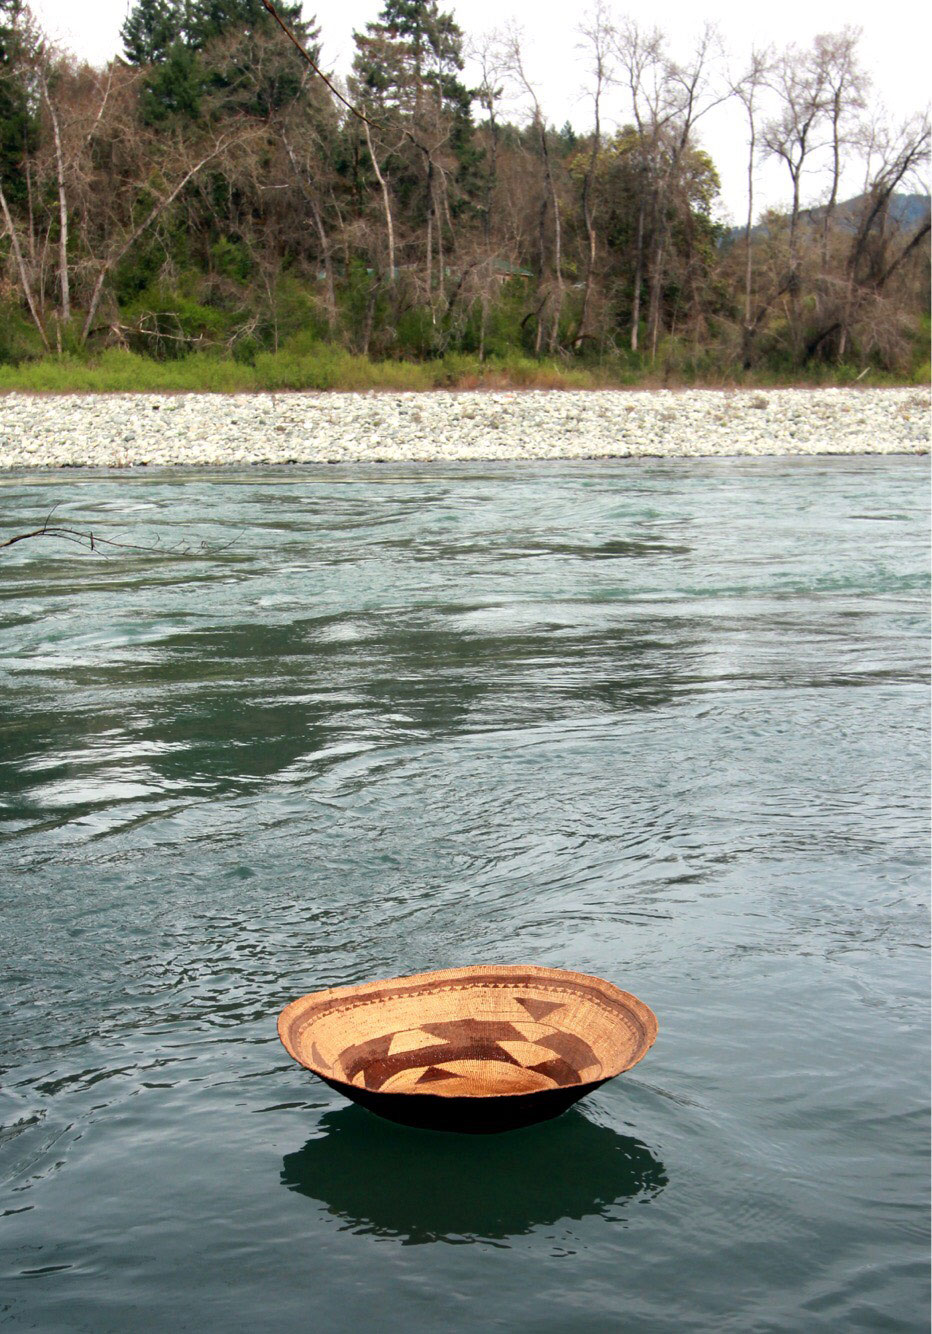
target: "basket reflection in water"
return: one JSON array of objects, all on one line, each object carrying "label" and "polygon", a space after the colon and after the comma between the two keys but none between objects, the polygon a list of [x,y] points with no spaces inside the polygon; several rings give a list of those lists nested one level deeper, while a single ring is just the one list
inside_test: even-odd
[{"label": "basket reflection in water", "polygon": [[328,1112],[319,1121],[318,1133],[297,1151],[284,1155],[280,1182],[290,1190],[324,1205],[342,1229],[412,1244],[471,1241],[506,1242],[562,1220],[600,1216],[618,1221],[631,1204],[649,1201],[661,1193],[668,1180],[664,1165],[643,1142],[597,1123],[573,1109],[567,1116],[526,1131],[518,1153],[511,1137],[485,1137],[466,1144],[460,1139],[441,1135],[428,1136],[372,1118],[354,1106]]},{"label": "basket reflection in water", "polygon": [[426,1128],[482,1133],[516,1128],[556,1116],[598,1086],[635,1065],[652,1045],[657,1033],[656,1017],[645,1003],[600,978],[563,970],[524,965],[457,968],[311,993],[289,1004],[277,1022],[282,1043],[294,1058],[348,1098],[389,1119]]}]

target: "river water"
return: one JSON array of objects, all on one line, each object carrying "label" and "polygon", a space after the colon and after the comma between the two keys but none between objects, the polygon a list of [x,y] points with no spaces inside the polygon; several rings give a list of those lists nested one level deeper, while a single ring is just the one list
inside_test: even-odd
[{"label": "river water", "polygon": [[[0,1054],[0,1320],[40,1330],[792,1331],[923,1330],[928,1318],[928,460],[887,458],[177,472],[6,474],[0,486],[0,537],[34,527],[57,502],[56,521],[141,546],[99,554],[41,539],[0,551]],[[348,1104],[290,1061],[275,1036],[277,1010],[306,990],[467,962],[531,962],[595,972],[642,996],[659,1014],[660,1038],[641,1065],[550,1124],[494,1138],[447,1136],[393,1127]]]}]

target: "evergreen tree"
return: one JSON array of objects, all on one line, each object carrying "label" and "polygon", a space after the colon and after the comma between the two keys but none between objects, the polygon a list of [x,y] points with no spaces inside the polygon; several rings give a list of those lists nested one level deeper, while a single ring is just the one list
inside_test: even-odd
[{"label": "evergreen tree", "polygon": [[201,100],[205,85],[205,78],[197,52],[193,50],[180,38],[176,38],[167,49],[163,57],[153,65],[144,85],[140,101],[140,114],[144,123],[152,125],[174,118],[195,120],[201,115]]},{"label": "evergreen tree", "polygon": [[469,120],[472,96],[456,76],[463,68],[463,34],[451,14],[440,11],[436,0],[386,0],[377,20],[367,24],[365,33],[354,33],[357,50],[353,65],[355,87],[360,95],[384,114],[393,111],[416,117],[431,110],[449,114],[460,120]]},{"label": "evergreen tree", "polygon": [[158,64],[166,59],[170,49],[179,36],[182,24],[182,13],[179,5],[168,0],[137,0],[135,7],[128,16],[121,30],[121,36],[127,61],[136,66]]},{"label": "evergreen tree", "polygon": [[[193,48],[200,50],[216,39],[265,30],[276,26],[260,0],[193,0],[185,9],[184,33],[187,44]],[[310,39],[313,25],[302,22],[300,0],[294,3],[283,1],[275,5],[283,19],[301,40]]]},{"label": "evergreen tree", "polygon": [[[129,63],[152,66],[141,100],[141,115],[149,125],[176,117],[195,119],[203,114],[206,95],[214,115],[240,111],[263,117],[293,100],[301,90],[304,70],[300,57],[282,38],[281,57],[274,72],[256,81],[253,39],[279,32],[260,0],[137,0],[121,31]],[[301,18],[300,2],[279,4],[279,12],[307,48],[317,58],[319,29]]]},{"label": "evergreen tree", "polygon": [[[187,32],[189,44],[201,53],[208,72],[208,89],[215,115],[236,111],[264,119],[288,106],[301,96],[312,97],[320,93],[316,79],[308,83],[306,67],[300,55],[285,38],[259,0],[202,0],[191,8]],[[283,19],[315,61],[319,56],[319,30],[313,21],[303,21],[299,3],[280,3],[277,7]],[[274,59],[261,59],[262,46],[273,43]]]},{"label": "evergreen tree", "polygon": [[[479,187],[476,171],[478,156],[473,140],[471,105],[474,96],[457,77],[464,67],[462,31],[451,14],[440,11],[437,0],[386,0],[376,20],[367,24],[364,32],[354,32],[356,51],[350,85],[354,96],[382,120],[407,126],[420,141],[445,141],[456,158],[459,193],[471,193]],[[420,173],[420,164],[393,161],[389,165],[401,197],[410,197]]]},{"label": "evergreen tree", "polygon": [[38,140],[38,121],[36,101],[32,93],[27,60],[31,40],[24,7],[19,0],[0,0],[0,177],[7,200],[11,203],[26,196],[26,184],[23,164],[25,156],[36,148]]}]

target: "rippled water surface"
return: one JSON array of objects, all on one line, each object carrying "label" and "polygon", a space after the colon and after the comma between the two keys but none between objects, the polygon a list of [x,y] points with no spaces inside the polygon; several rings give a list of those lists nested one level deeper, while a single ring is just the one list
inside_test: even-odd
[{"label": "rippled water surface", "polygon": [[[0,537],[35,526],[55,501],[59,521],[162,550],[94,553],[34,540],[0,552],[0,917],[3,981],[0,997],[0,1318],[35,1329],[665,1331],[919,1330],[927,1327],[928,464],[923,459],[643,462],[522,468],[288,469],[272,472],[6,475],[0,486]],[[660,1039],[641,1065],[550,1125],[483,1139],[401,1130],[345,1103],[288,1059],[274,1033],[278,1008],[309,989],[471,961],[548,963],[598,973],[641,995],[659,1013]]]}]

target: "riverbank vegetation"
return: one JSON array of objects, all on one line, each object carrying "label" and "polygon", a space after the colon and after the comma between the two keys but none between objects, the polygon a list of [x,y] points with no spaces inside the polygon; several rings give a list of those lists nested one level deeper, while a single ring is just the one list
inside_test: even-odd
[{"label": "riverbank vegetation", "polygon": [[[434,0],[390,0],[357,37],[352,73],[345,85],[321,76],[319,31],[293,4],[278,7],[281,23],[261,0],[137,0],[123,28],[124,56],[97,70],[53,49],[18,0],[0,2],[0,390],[397,389],[518,386],[583,388],[609,385],[898,382],[928,378],[929,199],[921,193],[930,132],[922,116],[892,128],[873,113],[853,31],[817,38],[811,49],[753,53],[741,70],[730,69],[711,31],[702,32],[686,61],[673,60],[665,37],[598,9],[581,25],[581,77],[588,94],[588,126],[554,129],[515,34],[470,40]],[[744,227],[728,230],[714,220],[718,174],[699,137],[705,114],[728,100],[747,143],[747,213]],[[754,179],[765,156],[786,168],[787,207],[757,216]],[[847,201],[840,189],[857,162],[864,189]],[[803,193],[821,170],[813,200]]]},{"label": "riverbank vegetation", "polygon": [[456,353],[419,362],[399,358],[376,361],[325,344],[317,350],[298,354],[285,347],[276,352],[264,352],[247,362],[201,352],[163,361],[115,347],[96,355],[37,358],[0,366],[0,393],[123,393],[234,393],[308,391],[402,392],[525,389],[566,390],[706,387],[733,388],[860,386],[867,388],[929,382],[929,367],[919,362],[911,377],[872,368],[858,371],[851,364],[840,367],[819,363],[803,374],[790,375],[760,367],[747,372],[737,368],[722,375],[699,366],[694,372],[675,371],[668,366],[629,368],[620,357],[583,362],[515,355],[502,358]]}]

